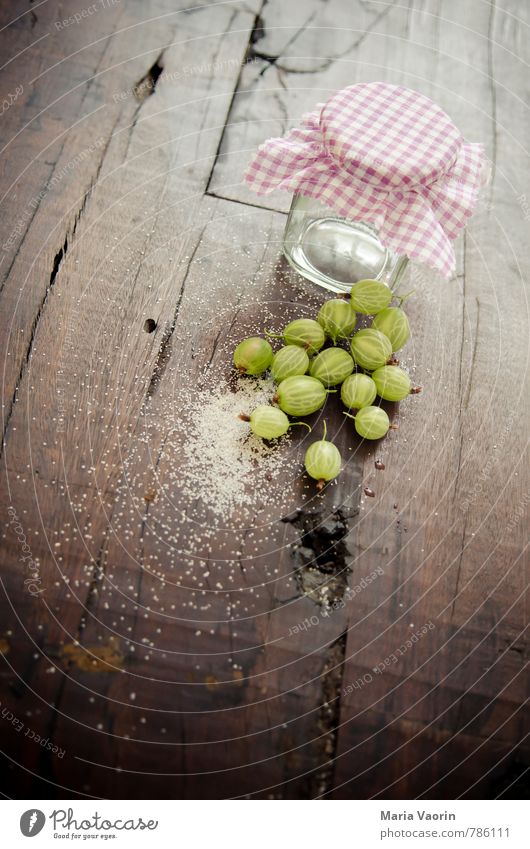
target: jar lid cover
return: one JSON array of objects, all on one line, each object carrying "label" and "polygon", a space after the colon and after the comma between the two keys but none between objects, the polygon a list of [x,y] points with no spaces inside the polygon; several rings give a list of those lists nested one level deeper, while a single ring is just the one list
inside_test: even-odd
[{"label": "jar lid cover", "polygon": [[338,92],[314,111],[303,116],[301,126],[290,131],[285,137],[269,139],[258,148],[246,172],[246,181],[260,195],[281,188],[319,199],[342,216],[364,221],[376,227],[383,243],[392,250],[423,262],[449,276],[455,271],[455,257],[452,242],[473,211],[483,179],[485,157],[482,145],[467,143],[446,113],[427,97],[413,90],[382,82],[352,85]]}]

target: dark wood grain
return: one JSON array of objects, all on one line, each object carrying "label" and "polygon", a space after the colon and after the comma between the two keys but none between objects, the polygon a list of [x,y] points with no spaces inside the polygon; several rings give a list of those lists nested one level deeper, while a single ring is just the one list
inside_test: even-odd
[{"label": "dark wood grain", "polygon": [[[2,793],[17,798],[394,798],[519,797],[525,792],[529,754],[525,735],[528,464],[528,208],[529,194],[524,62],[528,62],[527,8],[514,0],[500,8],[482,2],[410,5],[375,2],[185,4],[134,2],[112,4],[78,23],[58,27],[66,13],[59,3],[41,4],[33,14],[21,1],[2,9],[3,92],[23,91],[3,115],[0,323],[3,365],[1,707],[25,724],[20,732],[9,719],[0,723],[4,763]],[[376,447],[360,443],[332,398],[325,409],[329,429],[347,461],[343,472],[321,495],[290,465],[282,484],[220,520],[212,505],[193,499],[175,482],[186,432],[184,399],[233,380],[229,356],[239,338],[316,310],[325,295],[291,271],[280,252],[288,195],[255,198],[241,182],[245,162],[258,143],[296,123],[302,113],[343,85],[382,78],[420,89],[443,105],[470,140],[484,140],[494,168],[492,184],[458,248],[458,273],[449,283],[418,267],[409,271],[412,337],[402,356],[423,391],[393,411],[398,428]],[[39,566],[39,593],[29,593],[23,541]],[[301,458],[308,437],[299,430],[290,437],[289,458]],[[60,747],[62,757],[29,739],[35,732]],[[426,631],[405,651],[397,652],[422,627]]]}]

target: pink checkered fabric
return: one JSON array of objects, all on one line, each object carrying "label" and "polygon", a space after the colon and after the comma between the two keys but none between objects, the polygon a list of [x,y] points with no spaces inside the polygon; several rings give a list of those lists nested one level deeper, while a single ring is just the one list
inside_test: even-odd
[{"label": "pink checkered fabric", "polygon": [[424,95],[409,89],[381,82],[354,85],[342,90],[302,118],[302,125],[281,138],[272,138],[260,146],[247,169],[245,180],[259,194],[267,194],[278,188],[319,199],[342,216],[371,224],[376,228],[383,243],[391,250],[427,264],[448,277],[455,271],[455,257],[452,241],[463,227],[474,208],[483,179],[485,156],[482,144],[467,143],[446,113]]}]

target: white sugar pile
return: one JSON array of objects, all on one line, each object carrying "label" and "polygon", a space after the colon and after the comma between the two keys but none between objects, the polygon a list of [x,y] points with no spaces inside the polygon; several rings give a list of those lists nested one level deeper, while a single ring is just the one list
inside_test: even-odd
[{"label": "white sugar pile", "polygon": [[[233,389],[222,381],[217,388],[205,390],[190,397],[182,412],[182,421],[185,442],[179,437],[178,490],[189,499],[199,499],[214,513],[227,516],[235,510],[245,513],[278,499],[279,482],[283,491],[287,479],[299,472],[299,462],[290,449],[289,434],[278,440],[266,442],[252,434],[249,424],[238,417],[242,413],[249,415],[257,405],[270,403],[274,390],[272,381],[244,378],[238,378]],[[166,446],[166,458],[168,452],[173,446]]]}]

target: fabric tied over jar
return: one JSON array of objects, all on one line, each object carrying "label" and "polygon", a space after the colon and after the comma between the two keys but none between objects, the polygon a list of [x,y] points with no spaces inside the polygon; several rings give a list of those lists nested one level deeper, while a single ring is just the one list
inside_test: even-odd
[{"label": "fabric tied over jar", "polygon": [[413,90],[382,82],[374,82],[346,87],[302,118],[302,124],[282,137],[270,139],[260,146],[249,164],[245,177],[251,188],[259,194],[267,194],[279,188],[318,200],[345,218],[365,223],[375,228],[382,243],[390,250],[426,264],[448,277],[455,272],[455,254],[452,242],[465,225],[475,206],[484,180],[485,153],[482,144],[466,142],[447,114],[427,97]]}]

